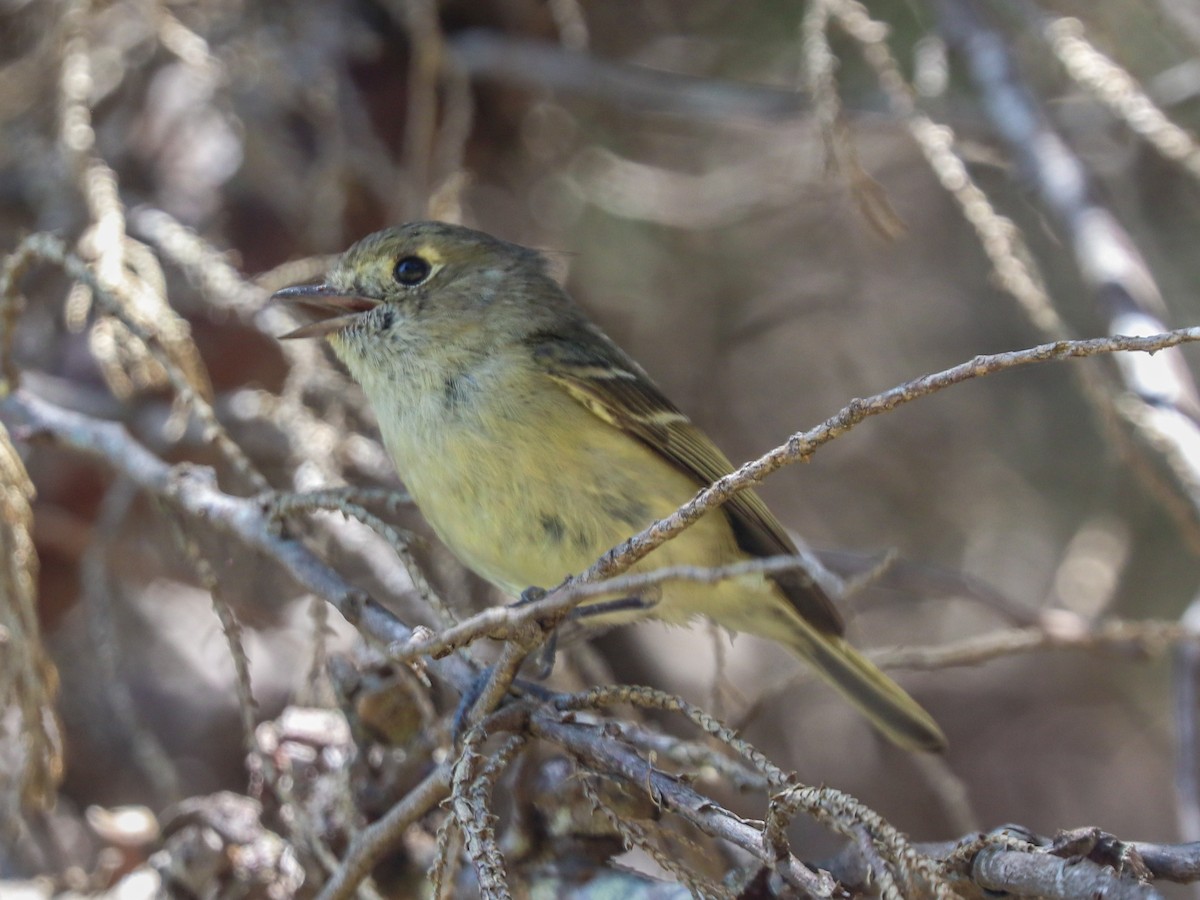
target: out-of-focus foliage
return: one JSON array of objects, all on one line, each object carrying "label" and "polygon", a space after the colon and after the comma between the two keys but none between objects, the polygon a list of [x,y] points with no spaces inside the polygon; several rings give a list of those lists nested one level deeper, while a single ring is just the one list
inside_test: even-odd
[{"label": "out-of-focus foliage", "polygon": [[[318,346],[279,346],[288,317],[266,303],[270,290],[321,273],[328,256],[379,226],[420,216],[454,219],[547,251],[578,300],[736,460],[753,458],[860,397],[970,358],[1048,339],[1004,290],[962,209],[939,183],[859,40],[834,24],[828,30],[839,113],[812,93],[811,3],[526,0],[206,2],[11,0],[0,5],[0,252],[38,231],[56,234],[91,278],[32,254],[13,270],[0,341],[20,387],[62,408],[121,423],[160,460],[215,467],[219,488],[237,496],[338,486],[400,490],[357,389]],[[4,616],[0,616],[0,785],[13,825],[0,827],[0,878],[70,873],[101,889],[142,864],[147,847],[199,853],[213,821],[241,822],[212,860],[207,885],[258,885],[264,896],[311,895],[356,834],[412,789],[451,746],[446,726],[457,698],[412,671],[328,656],[357,644],[357,635],[262,556],[147,495],[98,460],[13,429],[3,447]],[[1088,366],[1122,403],[1111,361],[1082,359],[971,382],[865,423],[761,487],[776,514],[814,547],[867,556],[894,549],[902,564],[845,603],[858,645],[942,645],[1019,623],[1071,640],[1109,617],[1178,619],[1196,591],[1197,513],[1156,446],[1096,412],[1068,366]],[[560,687],[612,680],[665,687],[723,717],[783,768],[852,794],[918,840],[945,840],[1014,820],[1044,833],[1086,822],[1139,841],[1175,841],[1172,713],[1165,657],[1112,650],[1006,654],[985,664],[897,675],[943,725],[951,744],[941,767],[884,747],[840,700],[795,673],[784,651],[750,639],[646,625],[565,650]],[[1033,94],[1093,179],[1092,189],[1150,264],[1170,327],[1200,322],[1197,158],[1155,151],[1147,110],[1134,102],[1124,120],[1043,33],[1054,17],[1080,16],[1082,33],[1185,131],[1200,127],[1200,20],[1183,0],[984,4]],[[868,2],[921,112],[954,128],[954,148],[999,213],[1016,223],[1068,333],[1102,335],[1111,323],[1072,245],[995,129],[965,68],[940,37],[937,2]],[[498,599],[435,545],[415,510],[368,491],[361,504],[400,530],[386,535],[325,512],[280,522],[411,625],[441,621],[418,596],[422,571],[458,616]],[[563,776],[561,756],[529,754],[509,777],[500,841],[515,873],[558,886],[554,858],[607,860],[630,835],[579,810],[619,809],[653,835],[657,813],[598,779]],[[433,814],[407,831],[402,849],[374,874],[381,891],[411,897],[448,840]],[[752,871],[747,855],[719,856],[688,826],[671,849],[702,879]],[[239,620],[257,711],[243,704],[212,596]],[[156,823],[126,841],[84,809],[145,803]],[[722,803],[745,817],[765,818],[761,793],[738,795],[734,773],[702,770]],[[816,860],[841,846],[814,820],[791,826],[792,852]],[[631,862],[663,874],[640,850]]]}]

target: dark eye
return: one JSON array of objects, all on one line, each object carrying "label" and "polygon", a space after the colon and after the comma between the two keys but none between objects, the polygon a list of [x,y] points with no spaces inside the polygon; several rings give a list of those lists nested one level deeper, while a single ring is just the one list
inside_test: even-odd
[{"label": "dark eye", "polygon": [[393,276],[401,285],[414,286],[421,283],[429,276],[432,267],[428,261],[418,256],[407,256],[398,260],[393,271]]}]

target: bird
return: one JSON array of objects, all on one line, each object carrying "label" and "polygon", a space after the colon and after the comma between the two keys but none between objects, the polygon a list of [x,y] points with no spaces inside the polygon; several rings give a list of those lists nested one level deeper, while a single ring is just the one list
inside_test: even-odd
[{"label": "bird", "polygon": [[[606,551],[678,508],[703,488],[734,470],[729,459],[584,312],[550,273],[547,257],[534,250],[461,225],[418,220],[369,234],[339,256],[321,283],[294,285],[274,293],[275,299],[306,306],[324,316],[281,336],[282,340],[324,337],[366,395],[399,476],[433,531],[462,563],[512,597],[583,571]],[[821,584],[801,569],[765,575],[758,572],[711,584],[677,581],[662,584],[652,602],[598,606],[603,624],[622,624],[648,617],[683,626],[702,616],[730,630],[772,639],[812,666],[894,743],[909,750],[941,751],[946,739],[936,722],[918,703],[847,641],[842,617]],[[635,573],[681,565],[709,567],[797,553],[793,540],[757,494],[745,489],[634,564]]]}]

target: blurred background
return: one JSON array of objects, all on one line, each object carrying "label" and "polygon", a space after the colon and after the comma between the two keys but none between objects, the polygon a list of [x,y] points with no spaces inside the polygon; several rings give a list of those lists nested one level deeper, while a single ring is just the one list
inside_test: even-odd
[{"label": "blurred background", "polygon": [[[546,251],[574,297],[737,462],[753,458],[831,416],[850,401],[983,354],[1031,346],[1055,336],[1003,289],[974,227],[935,173],[873,63],[888,47],[918,111],[954,129],[953,147],[976,185],[1026,242],[1064,335],[1104,336],[1113,321],[1070,233],[1039,192],[1039,177],[1002,137],[935,2],[875,0],[858,9],[889,26],[872,46],[802,3],[650,0],[243,1],[0,2],[0,251],[11,252],[28,233],[52,232],[120,289],[150,328],[175,328],[171,354],[267,483],[278,491],[342,485],[398,487],[360,397],[323,348],[282,348],[287,315],[266,305],[270,290],[314,276],[353,240],[390,223],[425,217],[452,219]],[[1044,364],[965,383],[866,422],[763,484],[762,494],[789,529],[845,567],[892,552],[900,562],[845,603],[852,639],[863,648],[945,645],[1020,625],[1077,638],[1107,619],[1178,620],[1196,592],[1197,511],[1155,442],[1089,400],[1074,369],[1086,368],[1116,409],[1126,400],[1115,365],[1110,358]],[[37,621],[56,670],[65,767],[57,807],[62,849],[43,869],[92,871],[99,841],[79,816],[88,805],[164,804],[248,783],[233,669],[207,587],[173,530],[179,522],[242,623],[260,720],[293,702],[326,704],[311,601],[269,561],[163,509],[97,461],[61,447],[17,442],[33,486]],[[1132,643],[1003,655],[975,665],[892,673],[934,714],[950,738],[944,766],[930,766],[883,744],[838,696],[796,670],[785,652],[749,638],[647,625],[605,635],[594,646],[615,680],[666,687],[720,714],[784,768],[851,793],[919,840],[941,840],[1015,821],[1042,833],[1089,824],[1143,842],[1191,839],[1178,825],[1170,657]],[[981,4],[986,24],[1011,52],[1019,81],[1090,177],[1089,197],[1109,210],[1146,263],[1165,302],[1153,312],[1167,328],[1197,323],[1200,224],[1194,156],[1171,161],[1129,126],[1053,41],[1048,23],[1065,16],[1179,127],[1194,131],[1200,112],[1200,16],[1183,0]],[[31,265],[18,283],[27,305],[6,338],[25,389],[65,408],[120,422],[164,461],[217,465],[226,491],[248,496],[163,375],[57,266]],[[304,534],[339,570],[410,620],[411,580],[366,528],[330,515]],[[431,543],[417,513],[401,507],[390,518],[416,534],[413,551],[455,609],[498,600]],[[164,778],[140,763],[113,691],[163,751]],[[796,824],[796,852],[817,859],[840,845],[816,825]],[[0,875],[32,875],[30,856],[0,854]],[[328,647],[351,648],[355,635],[330,612]],[[731,809],[761,818],[762,799],[727,795]]]}]

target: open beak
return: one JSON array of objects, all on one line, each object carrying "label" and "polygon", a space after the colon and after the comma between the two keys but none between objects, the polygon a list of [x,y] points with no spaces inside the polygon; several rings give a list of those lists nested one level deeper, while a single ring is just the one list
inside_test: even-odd
[{"label": "open beak", "polygon": [[290,286],[274,293],[271,299],[284,301],[290,304],[300,305],[323,314],[324,318],[279,336],[280,340],[319,337],[339,332],[351,324],[359,315],[376,307],[380,301],[355,295],[348,295],[327,284]]}]

